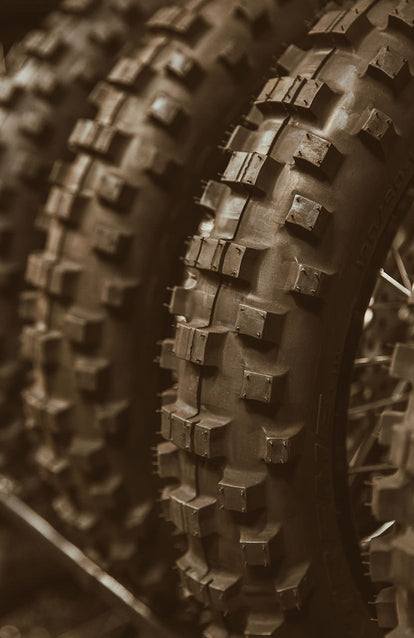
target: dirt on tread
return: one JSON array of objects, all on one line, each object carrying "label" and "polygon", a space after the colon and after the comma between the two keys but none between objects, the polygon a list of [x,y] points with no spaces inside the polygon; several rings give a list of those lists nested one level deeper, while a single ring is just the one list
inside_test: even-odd
[{"label": "dirt on tread", "polygon": [[414,95],[413,1],[362,0],[347,11],[329,10],[310,31],[307,50],[290,46],[277,64],[281,75],[268,80],[245,123],[235,129],[228,142],[229,162],[219,181],[209,182],[200,201],[209,213],[199,235],[192,237],[184,261],[190,271],[186,283],[173,289],[169,310],[177,317],[175,339],[164,342],[170,368],[178,368],[178,390],[166,392],[162,414],[162,435],[167,441],[159,446],[159,472],[170,483],[163,495],[165,510],[179,531],[187,536],[187,552],[176,562],[186,591],[212,610],[216,619],[205,632],[206,638],[256,637],[260,636],[373,637],[381,635],[364,600],[359,552],[348,506],[345,450],[346,406],[342,405],[362,320],[377,269],[388,248],[398,220],[398,204],[413,177],[413,112],[410,106]]},{"label": "dirt on tread", "polygon": [[[190,197],[206,161],[228,125],[243,110],[274,55],[280,53],[284,39],[295,40],[305,32],[304,19],[313,15],[319,2],[304,0],[277,3],[273,0],[193,0],[181,8],[177,6],[162,10],[149,21],[147,42],[118,62],[104,83],[99,84],[90,97],[98,107],[97,118],[79,120],[70,138],[70,147],[79,153],[71,164],[57,163],[53,175],[53,186],[45,209],[51,220],[46,250],[30,257],[26,277],[40,291],[36,313],[37,325],[29,326],[23,336],[26,351],[33,359],[35,384],[24,393],[30,421],[44,430],[45,436],[37,458],[50,469],[49,476],[59,496],[54,503],[62,518],[85,537],[82,545],[92,543],[109,568],[132,579],[153,568],[153,552],[145,550],[148,537],[156,549],[152,502],[157,494],[156,483],[148,480],[152,467],[151,445],[156,427],[155,408],[159,373],[153,361],[158,351],[155,344],[169,318],[161,305],[177,251],[185,235],[195,229]],[[50,413],[61,421],[55,430],[47,424]]]}]

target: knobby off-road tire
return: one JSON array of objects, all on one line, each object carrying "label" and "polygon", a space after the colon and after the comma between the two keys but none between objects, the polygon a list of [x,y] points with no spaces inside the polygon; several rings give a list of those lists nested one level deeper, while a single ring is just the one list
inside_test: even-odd
[{"label": "knobby off-road tire", "polygon": [[[13,445],[21,463],[21,442],[22,424],[20,391],[22,384],[23,367],[18,359],[20,331],[18,316],[18,294],[23,285],[26,260],[30,251],[44,244],[44,235],[34,229],[34,221],[40,206],[45,203],[48,186],[48,178],[53,162],[65,152],[67,138],[77,118],[82,115],[92,115],[97,111],[87,101],[88,94],[97,80],[106,74],[116,55],[126,41],[139,35],[141,25],[151,10],[160,6],[159,2],[97,0],[63,1],[61,10],[50,15],[41,30],[31,32],[15,47],[8,64],[9,72],[0,78],[0,340],[0,416],[2,423],[0,434],[2,461],[16,465],[12,455]],[[30,313],[32,296],[30,292],[24,299],[23,314]]]},{"label": "knobby off-road tire", "polygon": [[46,436],[37,456],[47,469],[60,497],[54,502],[62,518],[84,534],[84,544],[93,543],[111,570],[132,579],[150,569],[161,550],[154,539],[159,523],[152,510],[158,488],[150,478],[152,471],[151,445],[156,427],[158,368],[152,363],[157,351],[155,345],[169,316],[161,307],[182,233],[194,232],[193,217],[189,204],[192,189],[197,187],[202,167],[231,120],[238,115],[284,40],[294,40],[305,32],[304,20],[313,14],[318,2],[303,0],[279,3],[274,0],[194,0],[184,6],[162,10],[149,22],[147,43],[117,63],[105,83],[98,85],[91,98],[100,110],[95,120],[79,120],[70,138],[70,148],[80,151],[72,164],[57,164],[54,173],[54,185],[45,209],[52,219],[45,252],[30,256],[26,279],[39,289],[36,325],[28,327],[23,338],[25,350],[33,355],[35,383],[24,395],[32,422],[43,429]]},{"label": "knobby off-road tire", "polygon": [[178,320],[173,350],[178,359],[178,397],[162,407],[162,435],[167,441],[159,447],[160,475],[176,480],[163,492],[170,518],[188,538],[188,550],[177,562],[185,589],[215,612],[216,618],[205,634],[209,638],[275,636],[334,636],[365,637],[381,635],[365,605],[358,547],[350,521],[347,492],[345,445],[346,403],[349,375],[370,290],[393,233],[393,225],[408,203],[403,198],[414,171],[412,148],[414,83],[413,2],[363,0],[348,11],[329,11],[309,32],[309,51],[290,46],[278,63],[282,76],[269,80],[247,119],[250,125],[237,127],[227,145],[231,157],[220,182],[209,181],[201,201],[214,217],[214,225],[206,220],[203,234],[192,238],[185,260],[191,274],[185,286],[174,289],[169,307]]},{"label": "knobby off-road tire", "polygon": [[[406,413],[391,413],[392,418],[387,420],[389,426],[382,434],[382,438],[389,446],[389,457],[393,466],[397,468],[397,472],[391,476],[378,478],[374,481],[372,509],[379,522],[396,521],[396,528],[384,538],[379,539],[371,545],[371,576],[378,581],[394,584],[398,626],[387,636],[394,638],[411,638],[414,634],[414,519],[413,515],[414,473],[414,395],[412,390]],[[414,343],[400,343],[395,347],[390,373],[396,378],[414,383]],[[377,604],[381,605],[383,600],[389,598],[388,589],[380,594]]]}]

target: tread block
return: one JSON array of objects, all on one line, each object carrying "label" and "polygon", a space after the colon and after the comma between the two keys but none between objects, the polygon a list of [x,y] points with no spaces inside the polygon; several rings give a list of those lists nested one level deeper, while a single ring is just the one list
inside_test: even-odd
[{"label": "tread block", "polygon": [[397,343],[393,352],[390,368],[390,373],[392,377],[412,382],[414,382],[414,344],[406,343]]},{"label": "tread block", "polygon": [[55,439],[62,440],[60,439],[66,440],[71,437],[71,432],[69,420],[70,411],[72,407],[71,403],[62,399],[52,398],[45,402],[44,411],[44,422],[45,426],[53,435]]},{"label": "tread block", "polygon": [[205,458],[216,458],[224,455],[224,451],[222,445],[226,430],[230,422],[229,418],[207,413],[198,417],[198,421],[194,423],[192,440],[194,453]]},{"label": "tread block", "polygon": [[414,7],[412,3],[406,0],[402,0],[398,6],[393,9],[389,15],[389,26],[399,29],[406,33],[408,35],[412,37],[414,33]]},{"label": "tread block", "polygon": [[283,630],[283,625],[285,625],[285,618],[280,614],[271,614],[267,613],[263,614],[259,613],[253,613],[249,615],[246,628],[244,632],[244,638],[277,638]]},{"label": "tread block", "polygon": [[171,133],[176,134],[187,117],[185,110],[179,102],[165,93],[159,93],[154,99],[149,108],[148,115],[152,120],[166,129]]},{"label": "tread block", "polygon": [[221,266],[225,249],[227,245],[224,240],[207,237],[202,237],[200,247],[195,265],[200,269],[210,270],[214,272],[218,272],[221,270]]},{"label": "tread block", "polygon": [[89,484],[87,491],[89,495],[93,500],[97,507],[106,510],[110,510],[113,512],[121,509],[125,502],[124,496],[125,488],[125,483],[123,477],[119,474],[111,473],[102,480]]},{"label": "tread block", "polygon": [[26,53],[42,60],[52,61],[58,57],[65,47],[65,42],[59,34],[53,31],[45,32],[38,30],[29,33],[24,39],[22,43],[24,49]]},{"label": "tread block", "polygon": [[255,511],[262,508],[264,503],[265,490],[263,476],[256,473],[250,473],[234,470],[230,470],[219,483],[219,500],[220,508],[245,513]]},{"label": "tread block", "polygon": [[80,470],[86,473],[94,473],[103,469],[106,468],[106,461],[105,446],[103,442],[99,440],[89,440],[77,436],[73,440],[69,452],[71,459]]},{"label": "tread block", "polygon": [[373,0],[361,0],[350,10],[336,10],[326,12],[310,31],[310,36],[319,41],[331,43],[335,45],[348,44],[353,44],[361,38],[369,28],[370,24],[365,13],[375,1]]},{"label": "tread block", "polygon": [[233,604],[238,605],[238,601],[235,600],[240,588],[240,577],[229,572],[212,570],[210,574],[212,577],[211,581],[208,586],[208,594],[210,603],[214,609],[218,609],[226,612]]},{"label": "tread block", "polygon": [[124,103],[127,97],[125,93],[104,82],[99,82],[95,87],[89,96],[88,101],[97,108],[96,120],[105,125],[111,125],[113,122],[118,112]]},{"label": "tread block", "polygon": [[205,73],[204,70],[199,63],[195,59],[184,52],[184,51],[176,49],[171,54],[166,62],[165,66],[167,73],[173,76],[179,80],[185,85],[190,88],[196,88],[203,78]]},{"label": "tread block", "polygon": [[284,464],[288,463],[299,454],[302,444],[302,426],[295,426],[291,427],[287,427],[285,431],[275,434],[265,430],[263,458],[266,463]]},{"label": "tread block", "polygon": [[289,290],[294,293],[319,299],[322,298],[325,291],[328,277],[327,273],[304,264],[297,262],[293,262],[291,269]]},{"label": "tread block", "polygon": [[89,151],[105,157],[112,158],[125,138],[125,137],[120,131],[113,127],[93,120],[80,119],[77,123],[69,139],[69,146],[73,151],[84,150]]},{"label": "tread block", "polygon": [[370,544],[370,577],[373,582],[389,582],[391,574],[391,558],[392,556],[390,544],[390,538],[388,535],[384,537],[377,537],[373,539]]},{"label": "tread block", "polygon": [[218,56],[219,60],[236,80],[240,80],[249,70],[249,60],[246,46],[244,42],[234,39],[227,42],[221,51]]},{"label": "tread block", "polygon": [[39,295],[38,291],[28,290],[24,290],[19,296],[19,306],[18,311],[20,320],[25,323],[35,323],[37,316],[37,307]]},{"label": "tread block", "polygon": [[173,352],[178,358],[186,360],[199,365],[213,366],[217,365],[218,360],[227,332],[223,331],[215,331],[208,329],[199,329],[180,323],[177,324]]},{"label": "tread block", "polygon": [[65,315],[64,322],[64,330],[66,335],[70,341],[76,344],[84,346],[89,346],[96,345],[100,341],[103,318],[102,316],[88,314],[80,308],[73,308]]},{"label": "tread block", "polygon": [[223,239],[232,240],[236,234],[239,223],[249,201],[249,196],[247,192],[239,192],[233,191],[232,196],[225,198],[220,208],[220,214],[215,221],[215,232]]},{"label": "tread block", "polygon": [[414,430],[407,424],[403,422],[394,424],[391,436],[391,447],[389,453],[389,460],[392,465],[401,469],[405,469],[409,454],[411,450],[413,439]]},{"label": "tread block", "polygon": [[98,196],[102,201],[119,210],[124,210],[130,206],[136,195],[138,190],[135,186],[127,182],[121,177],[111,172],[106,172],[101,176],[97,191]]},{"label": "tread block", "polygon": [[382,112],[372,108],[360,131],[359,135],[361,139],[380,159],[384,158],[398,137],[394,127],[392,119]]},{"label": "tread block", "polygon": [[302,141],[299,145],[294,154],[294,161],[299,168],[309,169],[316,171],[325,178],[332,180],[338,170],[341,159],[341,155],[332,143],[314,134],[307,132],[304,136]]},{"label": "tread block", "polygon": [[182,414],[178,411],[175,403],[164,403],[161,410],[161,435],[166,440],[172,441],[178,448],[190,450],[192,443],[192,431],[194,420],[191,416],[189,419],[187,414]]},{"label": "tread block", "polygon": [[52,483],[56,480],[61,481],[65,481],[69,478],[70,472],[69,462],[67,458],[56,456],[53,450],[46,445],[42,445],[36,452],[34,457],[41,474],[46,475]]},{"label": "tread block", "polygon": [[229,191],[229,187],[224,184],[219,182],[215,180],[209,180],[206,186],[203,191],[202,195],[198,203],[203,209],[212,213],[216,211],[220,204],[223,198]]},{"label": "tread block", "polygon": [[286,377],[286,373],[282,373],[278,375],[268,375],[246,369],[243,371],[243,380],[240,395],[241,399],[256,401],[267,404],[278,402],[280,399]]},{"label": "tread block", "polygon": [[147,25],[150,31],[162,31],[186,37],[192,37],[208,26],[202,14],[198,11],[192,11],[176,6],[160,8],[153,17],[148,20]]},{"label": "tread block", "polygon": [[165,370],[176,371],[178,368],[178,361],[176,356],[174,352],[174,338],[163,339],[161,346],[161,352],[160,356],[159,363],[160,368]]},{"label": "tread block", "polygon": [[57,186],[53,186],[50,191],[45,207],[45,213],[51,217],[57,218],[64,222],[75,226],[80,223],[88,198],[83,194],[71,192],[63,188]]},{"label": "tread block", "polygon": [[50,176],[49,181],[54,184],[64,187],[72,191],[80,191],[83,183],[88,173],[93,161],[92,158],[84,154],[81,154],[76,157],[74,161],[70,163],[64,162],[59,160],[54,163]]},{"label": "tread block", "polygon": [[382,412],[379,418],[379,433],[378,440],[381,445],[386,446],[391,446],[393,426],[402,422],[404,418],[404,412],[392,411],[387,410]]},{"label": "tread block", "polygon": [[150,80],[154,72],[147,62],[141,59],[137,60],[133,58],[125,57],[121,57],[115,64],[108,77],[108,81],[112,84],[122,87],[129,90],[133,88],[141,87]]},{"label": "tread block", "polygon": [[171,520],[179,530],[192,536],[199,537],[205,537],[213,533],[215,528],[214,514],[216,507],[216,499],[208,496],[199,496],[192,500],[188,500],[188,496],[184,489],[182,490],[178,489],[169,493],[170,505],[170,514]]},{"label": "tread block", "polygon": [[57,99],[62,90],[61,82],[54,71],[43,68],[41,72],[34,75],[31,81],[31,87],[34,93],[52,102]]},{"label": "tread block", "polygon": [[125,485],[123,477],[119,474],[110,474],[105,480],[95,483],[89,485],[88,489],[88,493],[97,507],[112,512],[119,510],[124,501],[124,495]]},{"label": "tread block", "polygon": [[117,311],[126,311],[132,307],[138,294],[139,286],[138,280],[132,280],[113,279],[104,281],[101,293],[101,300],[102,304],[111,308]]},{"label": "tread block", "polygon": [[129,413],[130,403],[124,399],[116,402],[110,402],[97,406],[96,411],[96,418],[99,429],[105,437],[119,437],[125,433],[129,424]]},{"label": "tread block", "polygon": [[281,555],[282,545],[282,540],[281,525],[275,526],[266,526],[263,530],[256,532],[250,529],[242,530],[240,540],[240,544],[243,555],[244,564],[247,566],[255,566],[268,567],[276,558],[279,559]]},{"label": "tread block", "polygon": [[75,363],[75,372],[77,384],[80,391],[88,393],[98,393],[102,391],[106,385],[109,369],[109,363],[106,359],[98,358],[78,358]]},{"label": "tread block", "polygon": [[251,153],[239,151],[233,153],[222,177],[222,181],[234,187],[243,187],[256,194],[264,195],[271,179],[276,177],[280,165],[273,159],[269,156],[253,152]]},{"label": "tread block", "polygon": [[33,138],[38,141],[43,140],[50,130],[51,126],[49,119],[39,112],[33,111],[26,112],[24,117],[19,124],[19,131],[25,136]]},{"label": "tread block", "polygon": [[367,71],[371,76],[385,82],[395,93],[399,93],[405,87],[412,77],[407,59],[401,56],[397,52],[392,50],[389,46],[382,47],[369,64]]},{"label": "tread block", "polygon": [[412,596],[414,592],[414,586],[412,577],[414,566],[414,557],[413,528],[409,527],[403,534],[396,538],[393,544],[393,553],[392,568],[393,580],[397,585],[401,585],[406,589],[408,589],[408,605],[412,600]]},{"label": "tread block", "polygon": [[386,629],[391,629],[396,627],[398,623],[398,617],[396,603],[396,592],[394,587],[382,588],[377,597],[375,603],[378,621],[378,627]]},{"label": "tread block", "polygon": [[236,16],[238,16],[244,19],[250,24],[255,35],[259,35],[263,30],[269,26],[270,22],[270,18],[267,5],[264,0],[239,0],[234,10]]},{"label": "tread block", "polygon": [[266,130],[260,130],[253,132],[246,127],[241,125],[237,126],[231,135],[228,141],[225,145],[224,150],[230,152],[237,152],[242,150],[250,152],[256,152],[265,155],[269,155],[273,147],[281,129],[283,128],[285,120],[283,120],[277,123],[272,121],[272,129]]},{"label": "tread block", "polygon": [[46,401],[44,395],[40,394],[35,386],[32,386],[22,391],[22,396],[26,427],[31,430],[38,427],[42,427],[44,423],[44,413]]},{"label": "tread block", "polygon": [[234,242],[227,243],[227,249],[225,253],[221,269],[222,274],[232,277],[244,279],[251,273],[251,269],[262,249],[234,243]]},{"label": "tread block", "polygon": [[185,265],[189,267],[195,267],[197,263],[200,254],[201,248],[205,238],[197,235],[192,237],[188,245],[186,253],[184,260]]},{"label": "tread block", "polygon": [[62,261],[54,266],[51,272],[51,275],[48,284],[48,289],[51,294],[59,297],[69,297],[73,295],[75,285],[82,271],[82,267],[75,263],[67,261]]},{"label": "tread block", "polygon": [[306,52],[294,44],[289,45],[278,59],[277,64],[277,69],[280,75],[290,75],[299,64],[306,54]]},{"label": "tread block", "polygon": [[113,259],[118,260],[126,258],[131,243],[133,238],[133,234],[124,230],[103,224],[97,224],[94,229],[91,242],[94,250],[99,253]]},{"label": "tread block", "polygon": [[254,104],[263,112],[270,112],[275,109],[291,112],[297,111],[317,117],[330,99],[333,94],[329,87],[322,81],[300,76],[292,77],[287,76],[273,78],[268,81]]},{"label": "tread block", "polygon": [[299,194],[295,194],[292,205],[286,217],[286,223],[289,228],[308,237],[316,240],[321,237],[327,226],[330,216],[327,210],[320,204]]},{"label": "tread block", "polygon": [[26,358],[36,360],[40,366],[48,368],[54,366],[58,363],[59,355],[62,339],[62,333],[58,331],[53,331],[45,332],[33,326],[26,326],[23,331],[22,336],[22,355]]},{"label": "tread block", "polygon": [[250,336],[259,339],[276,343],[279,343],[282,328],[287,311],[275,312],[265,310],[244,304],[240,304],[239,307],[235,325],[235,331],[239,334]]},{"label": "tread block", "polygon": [[167,441],[159,444],[157,448],[157,454],[158,473],[161,479],[179,479],[180,475],[179,456],[179,449],[171,442]]},{"label": "tread block", "polygon": [[300,610],[311,590],[310,563],[305,562],[297,565],[284,568],[279,575],[275,584],[277,597],[283,610]]},{"label": "tread block", "polygon": [[12,105],[12,104],[21,90],[16,83],[13,78],[1,77],[0,80],[0,105],[8,106]]},{"label": "tread block", "polygon": [[78,530],[82,533],[92,532],[98,526],[98,518],[95,514],[90,512],[77,510],[66,496],[54,499],[52,503],[53,508],[60,519],[72,529]]},{"label": "tread block", "polygon": [[401,473],[388,476],[373,477],[373,491],[372,510],[376,518],[380,521],[391,521],[396,520],[400,523],[404,522],[408,515],[409,478]]}]

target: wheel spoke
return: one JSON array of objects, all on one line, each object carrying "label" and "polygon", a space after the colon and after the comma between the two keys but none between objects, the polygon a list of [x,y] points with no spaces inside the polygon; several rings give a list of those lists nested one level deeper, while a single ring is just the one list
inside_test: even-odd
[{"label": "wheel spoke", "polygon": [[358,474],[378,472],[393,471],[395,468],[389,464],[385,463],[378,463],[380,464],[365,465],[361,465],[353,467],[349,467],[348,474]]},{"label": "wheel spoke", "polygon": [[355,369],[356,368],[375,366],[382,366],[382,365],[386,366],[390,365],[391,357],[386,355],[378,355],[371,357],[361,357],[355,360],[354,365]]},{"label": "wheel spoke", "polygon": [[391,407],[408,400],[409,396],[408,391],[407,393],[395,395],[392,395],[383,399],[356,406],[349,408],[348,412],[348,416],[349,420],[355,420],[360,418],[366,415],[371,412],[388,407]]},{"label": "wheel spoke", "polygon": [[386,281],[402,293],[408,297],[412,296],[411,295],[411,289],[407,288],[401,284],[395,279],[381,268],[379,272],[380,276]]},{"label": "wheel spoke", "polygon": [[360,546],[361,550],[365,550],[369,549],[371,543],[374,539],[382,536],[388,532],[395,525],[395,521],[389,521],[380,526],[377,530],[368,536],[364,537],[360,542]]},{"label": "wheel spoke", "polygon": [[412,284],[409,277],[402,258],[398,248],[394,243],[392,247],[393,256],[400,274],[403,283],[406,288],[412,290]]}]

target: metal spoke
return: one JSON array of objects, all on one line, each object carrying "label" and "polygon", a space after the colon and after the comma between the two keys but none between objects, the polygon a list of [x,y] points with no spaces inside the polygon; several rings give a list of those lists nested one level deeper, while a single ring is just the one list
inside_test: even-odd
[{"label": "metal spoke", "polygon": [[389,464],[385,463],[381,463],[379,464],[366,465],[351,467],[348,468],[348,474],[356,474],[369,473],[378,472],[391,471],[395,471],[395,468]]},{"label": "metal spoke", "polygon": [[411,297],[411,289],[407,288],[401,284],[395,279],[381,268],[379,272],[380,276],[386,281],[406,296]]},{"label": "metal spoke", "polygon": [[354,363],[354,367],[357,368],[373,366],[382,366],[382,365],[386,366],[390,365],[391,357],[386,355],[376,355],[378,356],[367,357],[363,357],[356,359]]},{"label": "metal spoke", "polygon": [[368,403],[356,406],[349,408],[348,412],[348,416],[349,420],[354,420],[360,418],[370,412],[387,407],[391,407],[408,400],[409,396],[409,393],[405,393],[394,396],[394,395]]},{"label": "metal spoke", "polygon": [[395,521],[390,521],[380,526],[377,530],[368,536],[364,537],[360,542],[360,546],[361,550],[369,549],[371,543],[374,539],[382,536],[388,532],[395,525]]},{"label": "metal spoke", "polygon": [[393,254],[395,262],[399,271],[402,281],[405,287],[411,290],[412,288],[412,284],[409,277],[399,250],[394,242],[392,249]]}]

